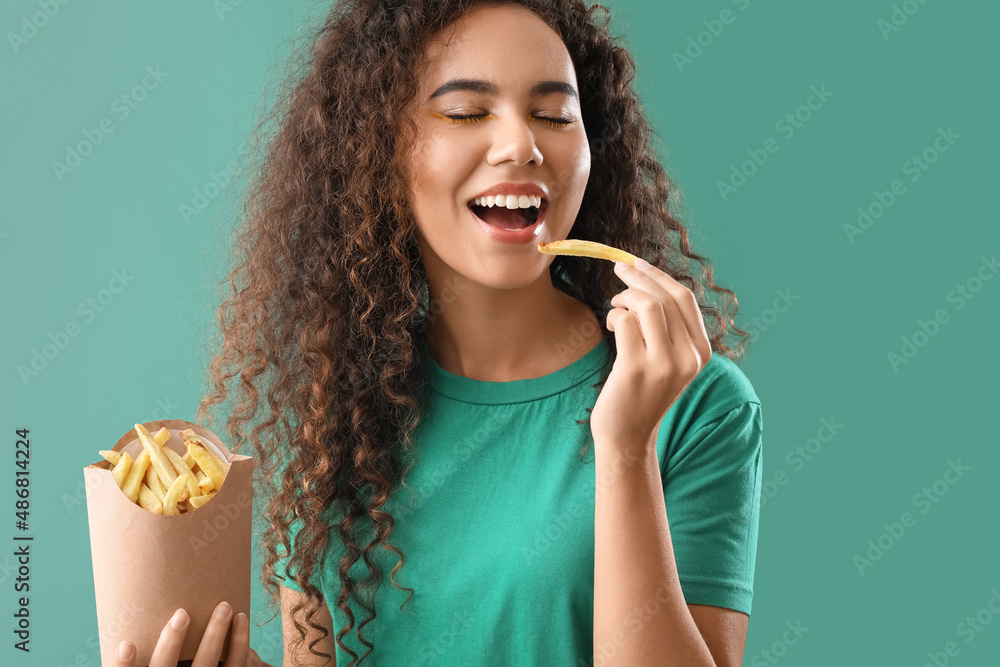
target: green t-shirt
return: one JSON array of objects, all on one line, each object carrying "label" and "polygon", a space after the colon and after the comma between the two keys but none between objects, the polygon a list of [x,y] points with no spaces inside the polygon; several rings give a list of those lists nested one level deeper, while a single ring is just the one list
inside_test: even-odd
[{"label": "green t-shirt", "polygon": [[[376,597],[377,618],[364,627],[365,638],[376,646],[364,664],[384,667],[436,665],[592,665],[595,485],[594,448],[588,425],[574,422],[588,417],[599,393],[594,384],[610,347],[605,341],[568,366],[542,377],[508,382],[478,381],[444,371],[420,345],[432,388],[428,410],[414,435],[416,462],[407,474],[407,489],[397,485],[385,509],[396,519],[389,541],[403,552],[407,563],[395,574],[396,584],[414,589],[413,597],[399,610],[409,592],[392,587],[389,576],[397,557],[376,549],[385,577]],[[686,602],[751,612],[762,472],[762,411],[754,389],[738,366],[722,355],[716,353],[666,414],[658,431],[657,448],[674,556]],[[346,625],[346,615],[335,606],[340,589],[335,567],[342,547],[334,531],[332,549],[313,583],[323,592],[334,619],[335,633]],[[361,657],[368,649],[357,640],[356,630],[366,613],[352,600],[355,627],[343,639]],[[350,569],[355,582],[369,574],[362,558]],[[351,657],[337,647],[337,665],[348,665]],[[300,591],[290,578],[284,585]]]}]

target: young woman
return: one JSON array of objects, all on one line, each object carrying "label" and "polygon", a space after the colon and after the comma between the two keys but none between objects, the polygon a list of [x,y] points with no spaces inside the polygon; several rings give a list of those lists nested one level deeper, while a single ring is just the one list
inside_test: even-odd
[{"label": "young woman", "polygon": [[[634,61],[608,34],[607,17],[575,0],[530,0],[496,3],[461,0],[352,0],[335,4],[293,89],[277,109],[277,128],[251,184],[228,297],[219,314],[223,340],[198,417],[236,392],[226,429],[234,449],[250,439],[265,492],[264,583],[281,604],[287,665],[573,665],[740,665],[752,598],[762,464],[761,405],[725,337],[747,338],[732,322],[736,296],[713,283],[711,267],[689,245],[686,229],[668,209],[674,192],[649,144],[649,132],[632,84]],[[207,630],[195,665],[215,665],[231,624],[230,666],[260,662],[227,605]],[[568,238],[596,240],[649,260],[634,267],[599,259],[541,254],[536,244]],[[164,627],[153,665],[175,664],[187,617],[178,610],[181,628]]]}]

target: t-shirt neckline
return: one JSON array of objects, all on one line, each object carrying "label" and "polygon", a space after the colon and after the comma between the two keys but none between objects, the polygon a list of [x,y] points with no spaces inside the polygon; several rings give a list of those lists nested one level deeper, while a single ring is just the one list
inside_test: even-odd
[{"label": "t-shirt neckline", "polygon": [[511,404],[536,400],[565,391],[589,379],[598,372],[606,360],[608,345],[604,338],[593,348],[577,360],[562,368],[541,377],[503,382],[482,381],[454,374],[443,369],[429,354],[423,336],[417,336],[419,349],[433,390],[442,395],[461,402],[494,405]]}]

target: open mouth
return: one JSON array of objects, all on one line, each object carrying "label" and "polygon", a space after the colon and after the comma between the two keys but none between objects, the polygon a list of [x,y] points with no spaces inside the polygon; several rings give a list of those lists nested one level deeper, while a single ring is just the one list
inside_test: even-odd
[{"label": "open mouth", "polygon": [[520,230],[535,224],[538,220],[541,213],[548,205],[547,201],[542,199],[540,207],[530,206],[525,208],[519,207],[511,209],[504,206],[486,206],[478,205],[473,201],[468,203],[469,207],[477,217],[492,226],[509,231]]}]

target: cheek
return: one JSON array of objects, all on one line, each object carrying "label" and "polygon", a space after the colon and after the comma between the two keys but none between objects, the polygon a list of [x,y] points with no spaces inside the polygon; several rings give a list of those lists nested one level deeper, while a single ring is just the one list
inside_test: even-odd
[{"label": "cheek", "polygon": [[420,135],[415,152],[415,160],[426,165],[440,165],[443,160],[453,160],[463,155],[467,155],[470,151],[467,144],[467,138],[463,140],[460,136],[464,133],[451,131],[455,128],[443,127],[438,124],[430,124],[421,128]]},{"label": "cheek", "polygon": [[448,136],[445,132],[429,136],[417,144],[414,151],[413,160],[415,179],[427,192],[435,192],[437,197],[444,193],[457,194],[465,176],[470,170],[470,164],[475,162],[470,147],[459,140],[457,136]]},{"label": "cheek", "polygon": [[581,144],[566,145],[560,150],[551,151],[550,155],[553,167],[557,176],[556,181],[551,187],[552,195],[573,208],[577,208],[582,201],[591,170],[591,158],[589,147],[584,139]]}]

